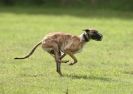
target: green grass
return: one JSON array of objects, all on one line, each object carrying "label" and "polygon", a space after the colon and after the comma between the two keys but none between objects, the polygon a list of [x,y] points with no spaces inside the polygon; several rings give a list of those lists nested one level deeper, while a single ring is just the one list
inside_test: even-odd
[{"label": "green grass", "polygon": [[[133,13],[126,11],[123,13],[122,11],[108,10],[102,9],[92,10],[85,8],[78,9],[62,8],[34,8],[26,7],[28,8],[18,7],[0,7],[0,70],[0,94],[67,94],[66,91],[69,94],[133,94],[133,31]],[[23,60],[14,60],[13,58],[17,56],[22,56],[29,52],[34,45],[44,37],[47,33],[59,31],[66,32],[70,33],[74,35],[78,35],[82,33],[82,29],[90,27],[94,27],[102,33],[104,37],[102,42],[91,41],[86,45],[84,49],[81,53],[76,55],[78,62],[75,66],[70,66],[67,64],[62,64],[62,71],[65,77],[60,77],[56,72],[54,59],[47,53],[45,52],[39,47],[33,55],[29,59]],[[70,59],[68,56],[65,58]]]}]

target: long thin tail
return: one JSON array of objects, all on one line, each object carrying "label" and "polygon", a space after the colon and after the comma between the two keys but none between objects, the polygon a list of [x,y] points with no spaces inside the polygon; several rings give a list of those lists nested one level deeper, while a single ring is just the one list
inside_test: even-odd
[{"label": "long thin tail", "polygon": [[29,53],[29,54],[23,57],[17,58],[19,57],[13,58],[16,59],[25,59],[32,55],[38,46],[42,44],[41,43],[40,41],[39,43],[35,45]]}]

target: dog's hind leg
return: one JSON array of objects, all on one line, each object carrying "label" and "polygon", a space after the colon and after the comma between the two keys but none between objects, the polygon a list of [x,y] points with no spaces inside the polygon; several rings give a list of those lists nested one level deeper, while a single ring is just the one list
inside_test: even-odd
[{"label": "dog's hind leg", "polygon": [[60,74],[58,75],[62,76],[61,67],[61,61],[60,56],[61,58],[61,52],[60,52],[58,47],[56,47],[55,49],[54,47],[54,52],[56,64],[56,71]]},{"label": "dog's hind leg", "polygon": [[63,53],[60,58],[61,59],[63,59],[66,55],[67,54]]},{"label": "dog's hind leg", "polygon": [[61,58],[60,60],[61,54],[59,53],[61,53],[59,49],[59,47],[56,42],[52,41],[49,42],[51,43],[47,42],[46,42],[42,45],[43,49],[53,56],[56,62],[56,71],[60,74],[58,75],[62,76],[61,69]]},{"label": "dog's hind leg", "polygon": [[66,55],[67,54],[63,53],[60,58],[61,59],[61,63],[66,63],[70,61],[68,60],[62,60]]},{"label": "dog's hind leg", "polygon": [[61,63],[60,62],[56,62],[56,68],[57,74],[58,72],[60,76],[63,76],[61,70]]}]

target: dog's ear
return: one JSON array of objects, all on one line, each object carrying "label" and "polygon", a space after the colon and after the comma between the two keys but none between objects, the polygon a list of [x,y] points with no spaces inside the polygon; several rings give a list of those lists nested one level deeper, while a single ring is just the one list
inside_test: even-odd
[{"label": "dog's ear", "polygon": [[83,31],[87,32],[86,33],[90,32],[90,29],[84,29]]}]

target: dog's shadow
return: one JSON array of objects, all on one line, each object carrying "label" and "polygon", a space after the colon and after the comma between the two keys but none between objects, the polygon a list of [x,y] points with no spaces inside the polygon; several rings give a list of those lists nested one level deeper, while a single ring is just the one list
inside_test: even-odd
[{"label": "dog's shadow", "polygon": [[91,76],[86,75],[82,75],[74,74],[66,74],[62,77],[65,77],[73,79],[78,79],[91,80],[95,80],[108,81],[115,81],[110,78],[99,76],[89,75]]},{"label": "dog's shadow", "polygon": [[[76,74],[65,74],[61,77],[64,77],[72,79],[78,79],[91,80],[95,80],[108,81],[116,81],[110,78],[99,76],[90,75]],[[41,77],[45,75],[41,74],[32,75],[28,74],[21,74],[21,76],[26,77],[40,77],[41,75]]]}]

